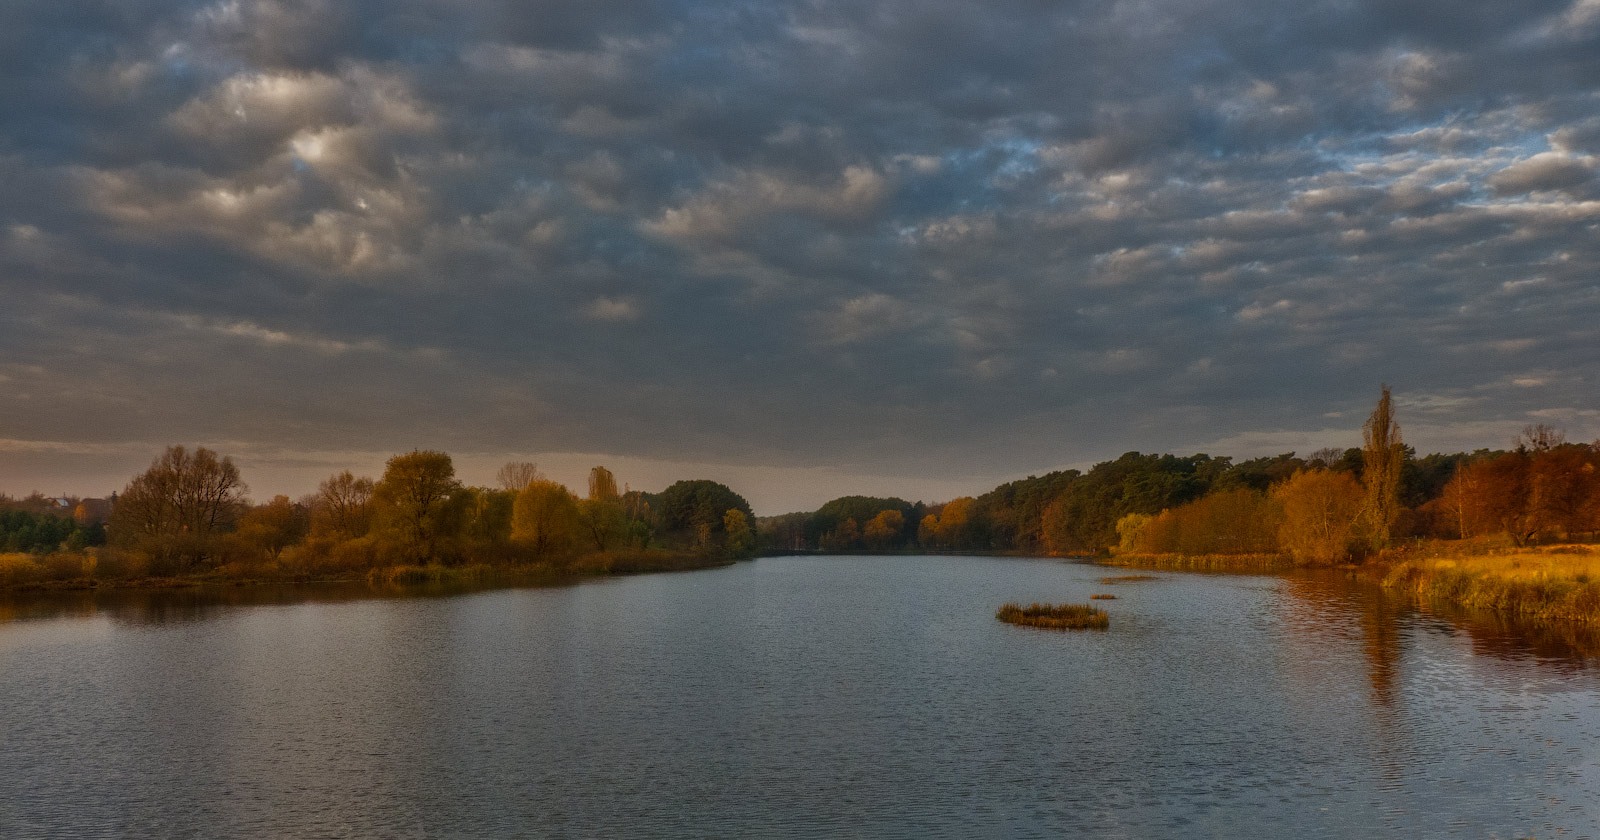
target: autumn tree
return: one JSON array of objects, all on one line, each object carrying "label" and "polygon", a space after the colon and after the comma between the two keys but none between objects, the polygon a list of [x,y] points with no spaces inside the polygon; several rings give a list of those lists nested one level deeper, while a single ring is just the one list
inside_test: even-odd
[{"label": "autumn tree", "polygon": [[863,530],[862,535],[869,547],[878,550],[885,550],[893,547],[899,541],[905,526],[905,516],[898,510],[889,509],[881,511],[870,520]]},{"label": "autumn tree", "polygon": [[119,545],[145,552],[151,559],[181,567],[193,566],[214,557],[218,549],[217,536],[233,530],[241,514],[247,489],[233,461],[201,446],[191,453],[181,446],[171,446],[121,492],[113,513],[109,532]]},{"label": "autumn tree", "polygon": [[1473,462],[1463,467],[1452,481],[1448,494],[1457,498],[1462,536],[1479,536],[1499,532],[1507,534],[1519,544],[1531,538],[1535,530],[1528,519],[1528,452],[1516,451]]},{"label": "autumn tree", "polygon": [[833,530],[824,535],[821,542],[821,549],[832,551],[847,551],[857,548],[862,538],[860,526],[854,517],[848,517]]},{"label": "autumn tree", "polygon": [[1444,487],[1435,504],[1446,513],[1449,523],[1454,526],[1455,536],[1463,539],[1475,536],[1481,520],[1476,509],[1480,492],[1477,482],[1481,479],[1473,464],[1467,463],[1460,466]]},{"label": "autumn tree", "polygon": [[724,512],[723,523],[725,538],[725,550],[731,557],[746,557],[753,553],[755,546],[755,535],[747,515],[737,508],[732,508]]},{"label": "autumn tree", "polygon": [[497,480],[502,489],[514,492],[519,492],[531,482],[543,478],[534,462],[508,462],[497,471]]},{"label": "autumn tree", "polygon": [[1399,491],[1401,473],[1405,452],[1399,426],[1394,419],[1390,388],[1385,384],[1381,389],[1380,400],[1363,428],[1362,477],[1364,500],[1362,513],[1369,543],[1374,550],[1380,550],[1389,544],[1393,527],[1400,514]]},{"label": "autumn tree", "polygon": [[625,526],[624,537],[625,544],[631,547],[642,549],[649,547],[652,541],[654,533],[655,515],[647,494],[629,488],[625,488],[620,500],[623,509]]},{"label": "autumn tree", "polygon": [[513,541],[525,547],[538,559],[549,560],[570,551],[578,538],[580,525],[578,503],[564,485],[545,479],[536,479],[523,488],[517,496],[513,509],[511,534]]},{"label": "autumn tree", "polygon": [[1317,469],[1300,472],[1273,488],[1272,496],[1279,506],[1281,521],[1278,531],[1280,548],[1301,564],[1332,564],[1345,559],[1348,555],[1354,529],[1364,501],[1364,490],[1348,473]]},{"label": "autumn tree", "polygon": [[464,506],[465,514],[464,536],[473,550],[481,553],[486,552],[496,556],[504,555],[503,549],[509,546],[514,503],[518,493],[510,490],[486,488],[464,488],[462,492],[466,499]]},{"label": "autumn tree", "polygon": [[919,528],[919,539],[924,546],[948,548],[969,548],[974,541],[974,512],[976,500],[971,497],[959,497],[944,504],[937,513],[925,518]]},{"label": "autumn tree", "polygon": [[313,536],[336,540],[356,539],[366,534],[371,524],[371,509],[374,481],[367,477],[357,477],[348,469],[321,482],[311,501],[311,532]]},{"label": "autumn tree", "polygon": [[588,499],[596,501],[611,502],[617,502],[620,498],[616,480],[611,471],[602,466],[596,466],[590,470],[588,484]]},{"label": "autumn tree", "polygon": [[1138,513],[1130,513],[1119,519],[1116,526],[1118,537],[1118,552],[1133,552],[1138,550],[1138,546],[1144,530],[1152,521],[1155,517],[1151,515]]},{"label": "autumn tree", "polygon": [[1139,553],[1200,555],[1213,554],[1255,554],[1270,553],[1276,550],[1276,513],[1263,494],[1241,487],[1216,492],[1175,508],[1162,511],[1138,528],[1132,539],[1133,549]]},{"label": "autumn tree", "polygon": [[1559,443],[1553,434],[1546,433],[1544,446],[1524,442],[1517,450],[1465,464],[1448,486],[1444,496],[1457,512],[1463,535],[1474,536],[1503,531],[1519,546],[1541,537],[1557,537],[1593,531],[1600,527],[1600,455],[1593,447]]},{"label": "autumn tree", "polygon": [[627,535],[628,525],[622,505],[618,501],[590,498],[577,501],[578,522],[586,543],[596,551],[603,552],[616,547]]},{"label": "autumn tree", "polygon": [[1528,463],[1528,501],[1530,525],[1533,532],[1560,538],[1595,530],[1600,524],[1596,522],[1594,502],[1600,494],[1600,459],[1594,449],[1588,446],[1564,444],[1558,435],[1546,448],[1533,452]]},{"label": "autumn tree", "polygon": [[604,466],[596,466],[591,469],[588,481],[588,496],[578,503],[580,527],[587,541],[596,551],[603,552],[614,547],[626,537],[628,523],[624,505],[614,475]]},{"label": "autumn tree", "polygon": [[384,473],[373,489],[374,530],[393,547],[402,559],[419,563],[441,559],[445,541],[454,536],[460,524],[461,505],[465,500],[460,482],[456,480],[452,460],[448,454],[436,451],[415,451],[390,458]]},{"label": "autumn tree", "polygon": [[309,512],[301,505],[294,503],[286,495],[277,495],[269,502],[251,508],[241,517],[237,531],[237,538],[245,545],[265,555],[268,560],[277,561],[285,549],[303,539],[309,530]]}]

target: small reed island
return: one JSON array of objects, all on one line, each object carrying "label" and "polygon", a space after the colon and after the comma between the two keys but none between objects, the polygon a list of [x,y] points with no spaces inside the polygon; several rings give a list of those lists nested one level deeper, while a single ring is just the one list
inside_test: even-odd
[{"label": "small reed island", "polygon": [[1160,580],[1158,576],[1146,574],[1127,574],[1099,578],[1100,583],[1106,585],[1114,585],[1126,583],[1133,583]]},{"label": "small reed island", "polygon": [[1058,630],[1085,629],[1106,630],[1109,625],[1109,617],[1103,610],[1087,605],[1066,604],[1056,605],[1034,603],[1024,607],[1015,603],[1007,603],[997,611],[996,618],[1003,622],[1018,625]]}]

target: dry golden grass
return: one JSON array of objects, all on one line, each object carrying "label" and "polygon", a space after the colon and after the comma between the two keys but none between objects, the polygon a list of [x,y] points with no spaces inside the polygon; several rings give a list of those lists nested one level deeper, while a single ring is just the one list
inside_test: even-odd
[{"label": "dry golden grass", "polygon": [[[1600,546],[1566,545],[1506,549],[1491,553],[1449,553],[1449,543],[1432,543],[1399,558],[1385,577],[1385,585],[1426,598],[1447,600],[1466,607],[1485,608],[1542,619],[1600,622]],[[1479,547],[1464,546],[1469,552]]]},{"label": "dry golden grass", "polygon": [[1098,593],[1090,595],[1091,600],[1113,600],[1118,599],[1118,595],[1107,593]]},{"label": "dry golden grass", "polygon": [[997,611],[996,618],[1001,621],[1018,625],[1050,629],[1108,629],[1109,619],[1105,612],[1092,606],[1068,604],[1054,605],[1035,603],[1025,607],[1015,603],[1007,603]]},{"label": "dry golden grass", "polygon": [[1571,580],[1582,583],[1600,579],[1600,552],[1589,546],[1551,546],[1522,550],[1512,553],[1434,559],[1429,562],[1441,569],[1454,568],[1477,575],[1487,575],[1507,580],[1526,582],[1560,580]]}]

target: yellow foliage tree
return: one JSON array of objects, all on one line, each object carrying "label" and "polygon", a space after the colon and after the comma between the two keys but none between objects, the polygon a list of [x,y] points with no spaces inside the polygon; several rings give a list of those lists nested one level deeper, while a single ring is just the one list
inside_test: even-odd
[{"label": "yellow foliage tree", "polygon": [[887,509],[880,512],[869,521],[863,531],[863,537],[871,548],[882,550],[889,548],[898,540],[905,525],[904,515],[898,510]]},{"label": "yellow foliage tree", "polygon": [[587,498],[592,501],[609,502],[616,502],[620,500],[620,495],[614,475],[606,468],[602,466],[597,466],[592,468],[589,475],[588,492]]},{"label": "yellow foliage tree", "polygon": [[1278,533],[1280,547],[1298,562],[1306,564],[1331,564],[1347,559],[1356,523],[1363,509],[1363,488],[1347,473],[1321,469],[1297,472],[1289,479],[1275,486],[1271,493],[1280,508],[1282,518]]},{"label": "yellow foliage tree", "polygon": [[579,533],[579,511],[577,501],[564,485],[545,479],[536,479],[529,482],[518,495],[514,504],[512,519],[512,540],[527,548],[539,559],[548,559],[570,551]]},{"label": "yellow foliage tree", "polygon": [[1154,518],[1150,515],[1137,513],[1130,513],[1120,518],[1116,526],[1119,539],[1118,552],[1135,552],[1144,530]]},{"label": "yellow foliage tree", "polygon": [[244,545],[265,555],[267,559],[277,561],[287,547],[294,544],[304,537],[308,529],[307,513],[304,508],[292,502],[287,496],[277,495],[270,502],[250,509],[241,518],[236,536]]},{"label": "yellow foliage tree", "polygon": [[748,556],[755,548],[755,536],[747,517],[743,511],[732,507],[724,513],[723,520],[726,541],[725,546],[728,554],[734,557]]},{"label": "yellow foliage tree", "polygon": [[452,459],[448,454],[437,451],[414,451],[389,458],[382,478],[373,486],[372,499],[375,533],[390,543],[402,558],[409,562],[428,562],[441,559],[446,543],[454,538],[461,525],[463,496],[461,483],[455,479]]}]

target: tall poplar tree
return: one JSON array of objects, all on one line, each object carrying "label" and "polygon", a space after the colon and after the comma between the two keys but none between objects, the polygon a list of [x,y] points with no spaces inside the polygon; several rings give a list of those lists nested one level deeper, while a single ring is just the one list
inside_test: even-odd
[{"label": "tall poplar tree", "polygon": [[1363,517],[1372,550],[1380,550],[1388,546],[1400,510],[1399,493],[1400,476],[1405,455],[1400,429],[1394,418],[1390,388],[1384,383],[1379,402],[1363,427],[1362,482],[1364,493]]}]

